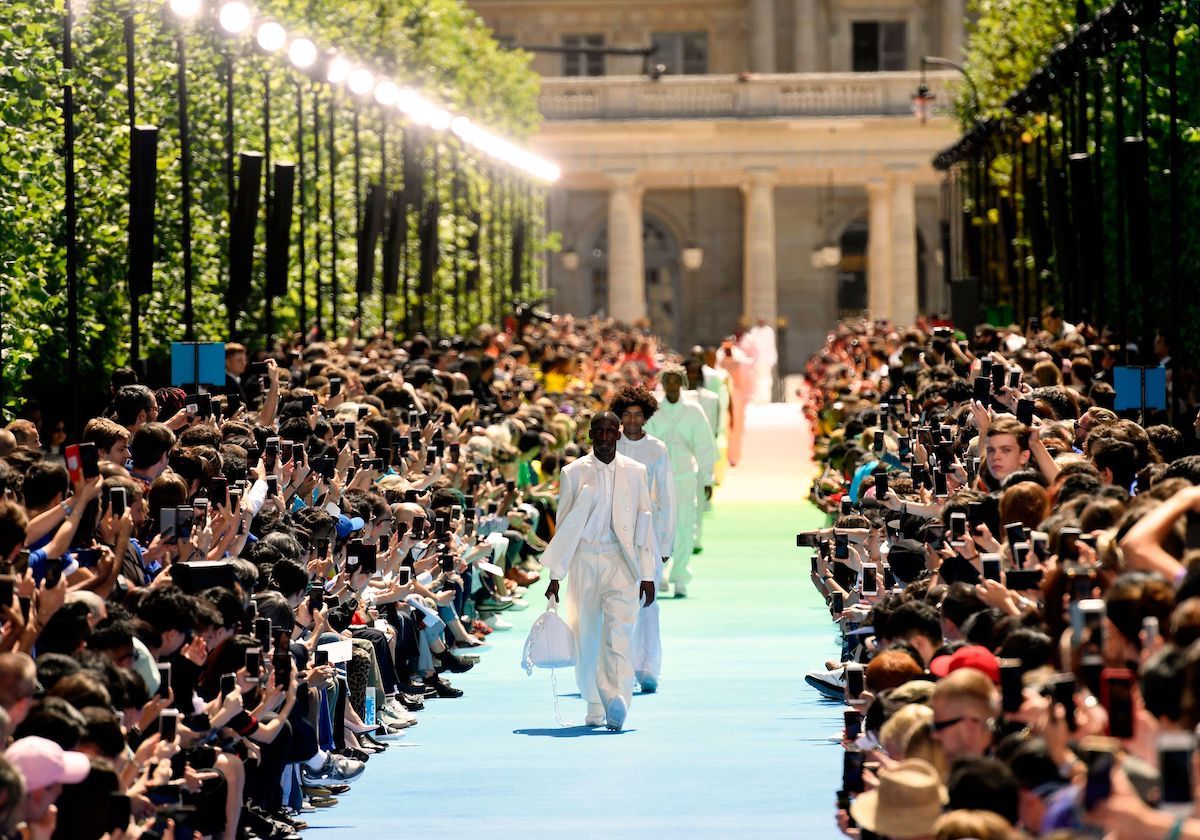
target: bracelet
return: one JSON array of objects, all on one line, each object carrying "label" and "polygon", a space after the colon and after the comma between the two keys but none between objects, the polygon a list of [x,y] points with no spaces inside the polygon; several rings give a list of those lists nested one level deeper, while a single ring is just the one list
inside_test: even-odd
[{"label": "bracelet", "polygon": [[66,500],[65,500],[60,503],[60,507],[65,515],[63,516],[69,517],[73,513],[73,509]]},{"label": "bracelet", "polygon": [[1164,840],[1177,840],[1181,837],[1184,826],[1187,820],[1187,816],[1179,816],[1176,820],[1168,833],[1164,836]]}]

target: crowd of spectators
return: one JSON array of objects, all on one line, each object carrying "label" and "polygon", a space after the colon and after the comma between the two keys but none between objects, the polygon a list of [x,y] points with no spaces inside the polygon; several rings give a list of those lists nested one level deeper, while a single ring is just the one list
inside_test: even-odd
[{"label": "crowd of spectators", "polygon": [[503,614],[525,607],[524,591],[538,576],[537,555],[550,537],[561,466],[586,450],[589,419],[624,386],[650,382],[661,358],[653,337],[606,323],[524,315],[503,330],[483,327],[461,340],[393,342],[385,337],[296,342],[269,355],[226,344],[226,385],[208,394],[150,385],[125,368],[113,372],[108,405],[96,407],[78,439],[44,406],[28,405],[0,437],[0,838],[192,837],[288,839],[304,828],[305,812],[330,806],[425,710],[463,695],[445,676],[470,670],[486,635],[512,627]]},{"label": "crowd of spectators", "polygon": [[828,513],[830,526],[798,535],[797,543],[812,548],[811,575],[839,631],[840,650],[805,678],[814,690],[844,703],[843,778],[837,797],[837,824],[848,837],[917,840],[1108,837],[1118,840],[1176,840],[1200,837],[1196,736],[1200,715],[1200,467],[1190,416],[1148,416],[1114,410],[1114,362],[1124,354],[1095,333],[1049,310],[1030,329],[982,327],[965,336],[945,322],[902,327],[864,321],[841,323],[807,365],[805,394],[819,467],[812,498]]}]

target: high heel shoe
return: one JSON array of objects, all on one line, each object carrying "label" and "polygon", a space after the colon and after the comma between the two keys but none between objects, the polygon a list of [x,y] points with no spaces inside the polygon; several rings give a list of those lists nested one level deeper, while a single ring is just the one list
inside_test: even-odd
[{"label": "high heel shoe", "polygon": [[354,724],[346,720],[344,723],[345,728],[356,735],[369,734],[378,728],[378,725]]}]

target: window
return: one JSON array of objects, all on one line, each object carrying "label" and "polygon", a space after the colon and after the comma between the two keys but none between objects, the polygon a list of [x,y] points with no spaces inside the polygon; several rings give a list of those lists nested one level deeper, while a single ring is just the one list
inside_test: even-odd
[{"label": "window", "polygon": [[[605,72],[605,56],[601,53],[571,52],[564,52],[562,68],[564,76],[603,76]],[[578,34],[561,36],[561,45],[565,48],[603,48],[605,44],[604,34]]]},{"label": "window", "polygon": [[907,69],[907,23],[902,21],[898,22],[861,21],[852,23],[852,68],[854,72],[898,71]]},{"label": "window", "polygon": [[650,62],[664,65],[668,74],[683,75],[699,75],[708,73],[708,34],[704,32],[668,32],[652,34],[652,43],[657,49]]}]

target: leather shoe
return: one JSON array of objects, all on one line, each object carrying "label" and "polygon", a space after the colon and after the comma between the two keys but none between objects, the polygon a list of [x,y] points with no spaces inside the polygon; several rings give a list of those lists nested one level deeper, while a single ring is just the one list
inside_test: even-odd
[{"label": "leather shoe", "polygon": [[435,675],[426,679],[427,686],[433,690],[436,697],[448,699],[458,698],[463,696],[463,691],[453,687],[450,683]]}]

